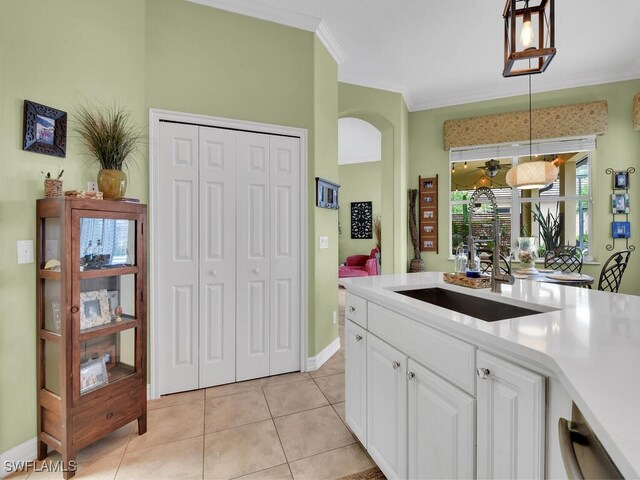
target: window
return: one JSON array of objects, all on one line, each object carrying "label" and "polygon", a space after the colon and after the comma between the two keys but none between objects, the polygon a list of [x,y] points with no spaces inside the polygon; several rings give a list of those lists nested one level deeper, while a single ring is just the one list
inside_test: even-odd
[{"label": "window", "polygon": [[[537,221],[540,217],[559,220],[560,232],[559,245],[578,245],[587,260],[593,259],[590,251],[592,202],[591,197],[591,184],[592,152],[595,148],[595,137],[537,143],[533,145],[533,157],[529,157],[529,145],[504,145],[450,151],[450,251],[453,256],[459,243],[466,243],[469,232],[469,199],[476,188],[489,187],[496,197],[502,237],[501,248],[506,253],[517,244],[518,236],[535,236],[542,250],[547,247],[545,225]],[[505,175],[511,166],[531,160],[542,160],[553,161],[559,166],[559,175],[555,182],[539,190],[523,190],[513,189],[506,184]],[[474,210],[473,236],[479,248],[493,248],[492,218],[494,213],[487,198],[481,196]]]}]

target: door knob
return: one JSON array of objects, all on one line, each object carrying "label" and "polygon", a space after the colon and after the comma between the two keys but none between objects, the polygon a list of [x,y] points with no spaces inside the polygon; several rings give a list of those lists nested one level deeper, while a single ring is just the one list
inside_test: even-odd
[{"label": "door knob", "polygon": [[490,370],[486,368],[478,368],[477,370],[477,374],[480,379],[485,380],[489,377],[490,373]]},{"label": "door knob", "polygon": [[393,361],[392,365],[394,370],[398,369],[401,365],[399,362],[395,361]]},{"label": "door knob", "polygon": [[356,310],[356,307],[355,307],[351,305],[350,307],[349,305],[349,312],[352,313]]},{"label": "door knob", "polygon": [[356,337],[355,336],[357,342],[359,342],[364,338],[361,335],[357,334]]},{"label": "door knob", "polygon": [[408,371],[407,374],[407,378],[409,379],[413,379],[415,377],[415,373],[410,371]]},{"label": "door knob", "polygon": [[251,271],[255,274],[259,274],[260,272],[261,271],[257,268],[255,268]]}]

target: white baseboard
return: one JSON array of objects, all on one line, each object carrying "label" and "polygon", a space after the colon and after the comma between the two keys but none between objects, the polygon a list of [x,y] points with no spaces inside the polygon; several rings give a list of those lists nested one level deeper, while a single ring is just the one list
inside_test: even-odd
[{"label": "white baseboard", "polygon": [[340,338],[338,337],[320,352],[313,357],[308,357],[306,364],[306,371],[313,371],[318,369],[337,352],[339,351],[340,347]]},{"label": "white baseboard", "polygon": [[0,453],[0,479],[7,477],[13,472],[7,470],[7,464],[11,465],[21,462],[27,462],[32,461],[36,458],[37,438],[35,437],[7,451]]}]

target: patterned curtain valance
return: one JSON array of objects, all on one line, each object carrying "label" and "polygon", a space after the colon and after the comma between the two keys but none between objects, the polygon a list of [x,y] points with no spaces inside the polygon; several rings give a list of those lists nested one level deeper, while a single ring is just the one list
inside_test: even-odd
[{"label": "patterned curtain valance", "polygon": [[[529,139],[529,110],[445,121],[443,125],[443,137],[445,150],[455,147],[462,147],[525,141]],[[594,102],[536,109],[532,110],[532,136],[534,140],[602,134],[606,133],[607,127],[607,101],[598,101]]]},{"label": "patterned curtain valance", "polygon": [[639,93],[634,97],[633,104],[633,125],[635,130],[640,130],[640,93]]}]

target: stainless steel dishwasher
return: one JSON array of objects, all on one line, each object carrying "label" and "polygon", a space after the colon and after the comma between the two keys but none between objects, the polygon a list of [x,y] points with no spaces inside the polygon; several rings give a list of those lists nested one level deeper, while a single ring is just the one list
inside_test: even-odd
[{"label": "stainless steel dishwasher", "polygon": [[559,417],[558,426],[560,448],[564,465],[568,478],[572,480],[593,479],[619,479],[624,478],[613,462],[578,408],[574,403],[572,407],[572,416],[571,421]]}]

